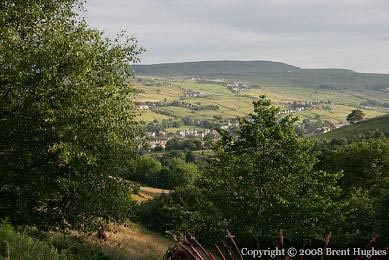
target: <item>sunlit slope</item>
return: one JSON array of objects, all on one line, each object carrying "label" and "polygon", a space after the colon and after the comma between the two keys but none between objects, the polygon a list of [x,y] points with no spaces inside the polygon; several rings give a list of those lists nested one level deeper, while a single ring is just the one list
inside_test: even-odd
[{"label": "sunlit slope", "polygon": [[362,121],[351,125],[345,126],[325,134],[320,136],[320,138],[329,139],[337,138],[350,139],[355,138],[362,134],[365,134],[369,132],[377,130],[384,133],[388,136],[389,134],[389,115],[385,115],[387,116],[383,116]]}]

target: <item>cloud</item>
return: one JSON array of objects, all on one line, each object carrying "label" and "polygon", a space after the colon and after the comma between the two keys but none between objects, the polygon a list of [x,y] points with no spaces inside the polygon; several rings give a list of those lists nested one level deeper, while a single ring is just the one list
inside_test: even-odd
[{"label": "cloud", "polygon": [[101,0],[90,0],[87,4],[88,13],[87,18],[93,26],[104,30],[109,37],[123,29],[137,37],[141,45],[148,50],[141,58],[144,63],[151,63],[196,60],[244,59],[249,60],[260,59],[283,61],[302,67],[332,67],[347,68],[367,72],[389,72],[389,31],[386,27],[389,23],[389,2],[384,0],[343,0],[335,1],[313,0],[195,0],[134,0],[130,1],[120,0],[105,1]]}]

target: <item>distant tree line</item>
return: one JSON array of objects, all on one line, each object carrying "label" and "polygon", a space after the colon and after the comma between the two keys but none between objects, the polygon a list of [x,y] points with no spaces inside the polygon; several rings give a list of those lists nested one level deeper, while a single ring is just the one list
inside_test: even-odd
[{"label": "distant tree line", "polygon": [[194,163],[194,156],[190,151],[186,151],[186,153],[180,152],[170,152],[157,159],[151,156],[142,156],[134,160],[130,161],[129,174],[127,178],[132,181],[140,183],[144,185],[161,188],[172,189],[193,184],[200,176],[200,170]]},{"label": "distant tree line", "polygon": [[389,102],[383,102],[375,100],[369,99],[367,99],[359,104],[362,106],[367,106],[380,107],[389,108]]},{"label": "distant tree line", "polygon": [[187,108],[191,110],[197,111],[204,110],[218,110],[219,108],[219,106],[215,105],[202,105],[194,104],[178,100],[173,100],[175,101],[170,101],[150,102],[146,102],[144,103],[150,106],[154,109],[156,108],[154,107],[161,107],[174,106]]},{"label": "distant tree line", "polygon": [[203,120],[193,119],[189,117],[183,117],[183,118],[175,120],[171,120],[163,119],[160,121],[156,120],[152,121],[154,122],[144,123],[145,131],[150,132],[164,131],[168,128],[179,128],[183,126],[192,126],[204,128],[209,129],[216,129],[221,127],[222,123],[221,118],[213,119],[207,119]]}]

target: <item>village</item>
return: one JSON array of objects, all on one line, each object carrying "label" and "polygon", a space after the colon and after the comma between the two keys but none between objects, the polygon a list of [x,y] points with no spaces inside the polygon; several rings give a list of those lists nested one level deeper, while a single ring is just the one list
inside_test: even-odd
[{"label": "village", "polygon": [[[219,132],[215,129],[202,129],[204,130],[189,128],[187,129],[177,130],[176,132],[172,132],[168,133],[164,131],[160,131],[146,132],[146,136],[149,138],[150,142],[149,150],[162,150],[166,148],[166,145],[169,140],[175,139],[196,138],[200,140],[202,144],[202,148],[206,148],[209,141],[214,141],[219,140],[220,136]],[[230,132],[233,132],[238,129],[240,123],[236,122],[227,121],[227,123],[220,128]]]}]

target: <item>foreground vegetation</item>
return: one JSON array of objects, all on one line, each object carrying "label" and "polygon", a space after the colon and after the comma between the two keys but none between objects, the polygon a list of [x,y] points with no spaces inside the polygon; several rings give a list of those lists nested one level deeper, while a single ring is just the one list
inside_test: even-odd
[{"label": "foreground vegetation", "polygon": [[94,231],[101,225],[108,222],[122,220],[130,214],[131,206],[128,194],[130,187],[120,178],[125,170],[127,160],[135,156],[136,152],[142,141],[139,137],[140,132],[135,120],[136,112],[133,102],[134,89],[128,87],[129,69],[128,62],[137,62],[137,55],[141,50],[132,39],[123,38],[117,41],[112,41],[102,38],[101,33],[89,27],[79,14],[82,13],[82,2],[73,0],[55,1],[43,1],[2,1],[0,11],[0,36],[1,40],[0,53],[0,105],[2,130],[0,132],[1,147],[0,166],[1,192],[0,201],[0,218],[9,218],[14,225],[32,225],[41,229]]},{"label": "foreground vegetation", "polygon": [[166,250],[172,242],[164,237],[148,231],[142,227],[128,221],[125,225],[115,226],[111,226],[112,230],[109,240],[105,242],[99,241],[95,235],[83,235],[75,232],[67,234],[38,232],[37,230],[26,229],[18,231],[14,229],[11,225],[3,222],[0,226],[0,256],[10,256],[10,259],[18,260],[29,259],[57,259],[70,260],[97,259],[101,260],[106,259],[120,259],[124,260],[129,259],[139,260],[144,259],[162,259]]},{"label": "foreground vegetation", "polygon": [[[235,132],[218,129],[221,139],[208,142],[210,151],[198,151],[202,141],[195,139],[172,139],[166,144],[168,152],[143,155],[141,151],[147,141],[137,120],[138,112],[135,105],[135,94],[140,91],[128,85],[131,77],[129,62],[136,62],[141,51],[134,39],[119,38],[113,41],[103,39],[100,32],[91,28],[82,18],[82,3],[75,0],[49,1],[7,1],[0,2],[0,120],[2,128],[0,132],[0,219],[4,219],[0,228],[1,257],[10,254],[16,259],[147,259],[160,258],[170,241],[147,231],[131,220],[157,232],[174,231],[191,231],[207,245],[223,240],[226,228],[236,235],[238,243],[247,246],[273,246],[281,228],[289,245],[321,245],[323,235],[333,232],[333,246],[363,245],[376,234],[380,235],[377,246],[387,246],[389,242],[388,218],[389,185],[389,139],[381,135],[367,135],[345,140],[307,140],[296,134],[297,118],[287,114],[280,118],[280,109],[264,96],[253,99],[262,88],[251,89],[252,94],[241,95],[217,83],[183,81],[176,85],[162,84],[159,92],[174,97],[174,91],[188,88],[208,94],[208,99],[200,97],[185,102],[159,103],[158,113],[183,122],[198,123],[201,128],[217,126],[225,115],[241,116]],[[110,227],[112,236],[106,242],[97,241],[92,234]],[[319,110],[332,115],[331,101],[315,103]],[[183,127],[179,122],[172,122],[167,119],[160,124],[165,128]],[[381,84],[378,89],[366,88],[372,96],[383,91]],[[365,109],[365,115],[382,112]],[[323,86],[321,95],[333,90]],[[335,106],[348,109],[346,102]],[[152,122],[151,128],[160,127],[158,122]],[[354,94],[355,102],[363,98]],[[345,91],[356,92],[344,85]],[[144,96],[150,95],[145,88]],[[300,105],[293,102],[287,106]]]}]

